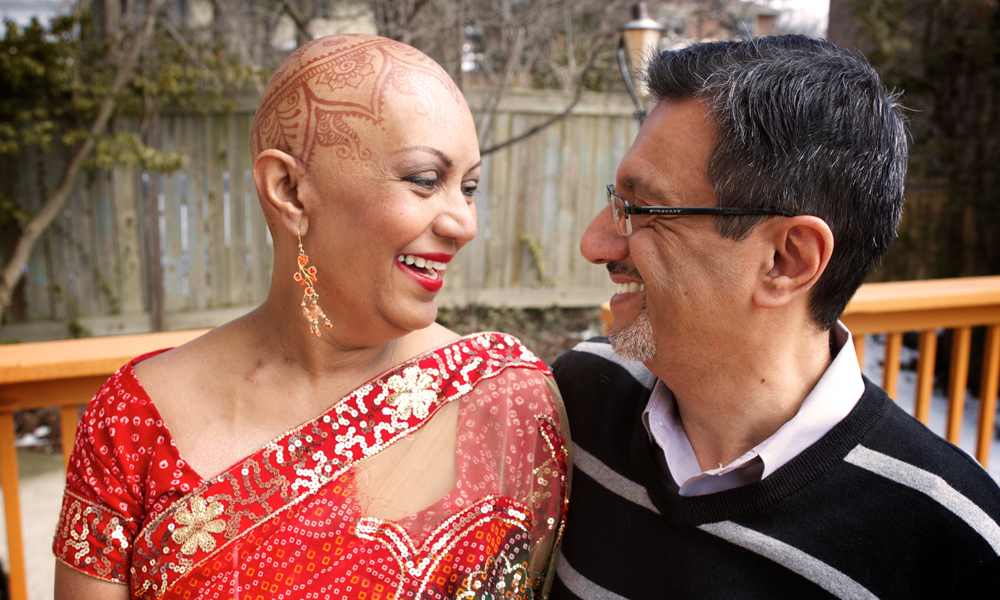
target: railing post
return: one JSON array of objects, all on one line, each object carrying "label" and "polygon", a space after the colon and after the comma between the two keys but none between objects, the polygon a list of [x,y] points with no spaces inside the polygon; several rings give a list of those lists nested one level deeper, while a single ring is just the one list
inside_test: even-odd
[{"label": "railing post", "polygon": [[926,425],[929,421],[930,403],[933,390],[934,370],[936,358],[937,333],[935,329],[922,331],[920,336],[917,372],[918,376],[914,409],[915,417]]},{"label": "railing post", "polygon": [[902,333],[887,333],[886,337],[885,354],[883,366],[883,388],[891,399],[896,400],[898,385],[898,377],[900,369],[900,361],[902,342]]},{"label": "railing post", "polygon": [[864,333],[854,334],[852,331],[852,337],[857,359],[860,367],[863,371],[864,365],[864,354],[866,337]]},{"label": "railing post", "polygon": [[68,471],[70,458],[74,444],[76,431],[79,418],[78,406],[74,405],[60,407],[61,446],[63,455],[64,470]]},{"label": "railing post", "polygon": [[13,413],[9,411],[0,411],[0,486],[2,484],[7,532],[7,542],[9,561],[9,583],[12,600],[27,600],[27,591],[21,516],[19,502],[19,479]]},{"label": "railing post", "polygon": [[959,444],[965,401],[968,377],[972,327],[961,327],[955,329],[952,341],[952,346],[950,372],[948,388],[948,412],[946,438],[955,445]]},{"label": "railing post", "polygon": [[987,466],[990,448],[994,435],[998,385],[1000,381],[1000,325],[992,325],[988,327],[983,359],[983,366],[981,384],[978,440],[976,457],[983,467]]}]

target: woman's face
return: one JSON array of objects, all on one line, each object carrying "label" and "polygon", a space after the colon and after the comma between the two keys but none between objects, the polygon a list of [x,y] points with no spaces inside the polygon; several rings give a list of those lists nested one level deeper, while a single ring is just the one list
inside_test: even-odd
[{"label": "woman's face", "polygon": [[372,154],[367,160],[339,158],[331,148],[314,155],[303,189],[314,196],[303,246],[312,264],[317,265],[319,304],[335,327],[333,332],[363,347],[429,326],[437,316],[436,296],[454,254],[476,235],[476,213],[473,198],[480,176],[480,159],[475,127],[466,107],[434,120],[401,106],[383,126],[362,137]]}]

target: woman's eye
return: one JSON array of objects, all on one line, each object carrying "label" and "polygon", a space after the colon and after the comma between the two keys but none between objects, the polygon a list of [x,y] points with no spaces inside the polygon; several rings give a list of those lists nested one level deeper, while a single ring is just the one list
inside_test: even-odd
[{"label": "woman's eye", "polygon": [[471,184],[469,185],[464,185],[462,188],[462,192],[465,196],[469,197],[473,197],[478,187],[478,184]]},{"label": "woman's eye", "polygon": [[436,188],[438,184],[438,178],[421,175],[415,175],[413,176],[403,177],[404,180],[429,190]]}]

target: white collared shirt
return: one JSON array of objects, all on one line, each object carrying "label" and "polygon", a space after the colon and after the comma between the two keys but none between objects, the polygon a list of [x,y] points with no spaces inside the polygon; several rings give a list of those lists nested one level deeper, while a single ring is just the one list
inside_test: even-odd
[{"label": "white collared shirt", "polygon": [[643,421],[652,441],[662,449],[667,468],[677,485],[681,496],[696,496],[732,489],[764,479],[821,438],[850,413],[864,392],[864,386],[850,332],[838,321],[831,330],[832,345],[836,355],[823,375],[805,399],[796,415],[765,440],[728,465],[704,471],[700,467],[679,417],[673,393],[657,379],[643,416]]}]

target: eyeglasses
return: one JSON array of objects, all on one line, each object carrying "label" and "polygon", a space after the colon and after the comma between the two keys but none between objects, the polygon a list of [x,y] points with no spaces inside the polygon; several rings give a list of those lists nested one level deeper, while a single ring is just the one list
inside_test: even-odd
[{"label": "eyeglasses", "polygon": [[796,215],[784,210],[773,208],[706,207],[674,207],[656,206],[640,207],[630,206],[628,202],[616,193],[614,184],[608,184],[607,189],[607,196],[618,235],[627,236],[633,232],[630,215],[679,216],[692,215],[736,216],[751,215],[774,215],[791,217]]}]

